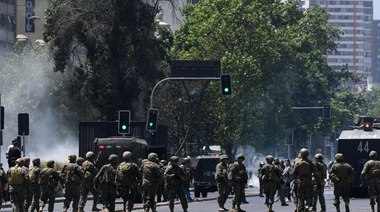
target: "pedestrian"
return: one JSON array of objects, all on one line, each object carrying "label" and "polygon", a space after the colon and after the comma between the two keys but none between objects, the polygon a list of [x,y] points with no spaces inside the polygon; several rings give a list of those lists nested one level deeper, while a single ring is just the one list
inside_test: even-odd
[{"label": "pedestrian", "polygon": [[336,208],[336,212],[340,212],[340,203],[339,198],[342,197],[342,198],[345,203],[345,208],[346,212],[350,212],[349,205],[349,193],[351,185],[353,181],[355,172],[354,171],[352,167],[348,164],[344,162],[344,158],[343,154],[339,153],[338,152],[335,156],[336,161],[332,167],[330,172],[329,175],[331,180],[334,184],[334,203],[333,203]]},{"label": "pedestrian", "polygon": [[15,166],[11,167],[8,171],[9,187],[10,198],[12,203],[12,207],[13,211],[18,212],[24,212],[25,206],[24,208],[25,198],[25,188],[26,184],[30,183],[29,177],[27,172],[23,167],[23,162],[21,158],[17,158],[15,162]]},{"label": "pedestrian", "polygon": [[47,167],[42,169],[39,175],[39,179],[38,183],[41,187],[41,192],[40,203],[39,212],[42,212],[48,200],[48,210],[49,212],[53,212],[54,210],[55,196],[55,190],[54,190],[58,185],[58,183],[61,179],[59,173],[54,169],[55,161],[51,160],[48,160],[46,164]]},{"label": "pedestrian", "polygon": [[297,195],[298,197],[298,211],[307,211],[312,208],[313,198],[313,194],[312,196],[313,189],[313,185],[312,178],[315,177],[319,177],[315,166],[312,161],[308,160],[309,152],[305,147],[300,150],[301,160],[296,163],[295,164],[293,172],[291,174],[294,179],[298,181]]},{"label": "pedestrian", "polygon": [[319,153],[315,155],[315,165],[318,172],[319,177],[315,177],[314,180],[314,186],[313,191],[314,195],[313,202],[313,206],[312,210],[316,212],[316,208],[318,200],[318,198],[321,206],[321,208],[320,212],[325,212],[326,210],[326,206],[324,194],[324,190],[325,184],[327,177],[327,166],[323,161],[323,154]]},{"label": "pedestrian", "polygon": [[192,182],[193,178],[193,171],[191,166],[192,164],[191,159],[192,158],[188,157],[184,159],[180,167],[184,170],[186,178],[185,176],[185,178],[184,189],[186,197],[188,201],[189,202],[193,201],[193,200],[190,193],[190,186]]},{"label": "pedestrian", "polygon": [[85,156],[85,160],[82,164],[82,169],[84,173],[81,190],[79,203],[78,206],[78,212],[83,212],[83,210],[86,204],[89,192],[93,195],[93,198],[92,211],[99,211],[102,209],[97,208],[97,204],[99,201],[99,191],[96,189],[93,181],[98,171],[94,164],[93,163],[95,158],[95,154],[91,151],[88,151]]},{"label": "pedestrian", "polygon": [[81,187],[81,183],[83,179],[84,175],[82,168],[77,164],[76,163],[77,156],[71,153],[68,157],[69,163],[65,164],[61,172],[61,178],[63,183],[62,184],[65,190],[64,195],[65,198],[63,206],[63,212],[66,212],[70,206],[71,201],[73,202],[72,206],[74,211],[77,211],[79,203]]},{"label": "pedestrian", "polygon": [[378,202],[380,199],[380,162],[378,159],[378,155],[376,151],[371,151],[369,154],[369,159],[364,165],[362,172],[361,171],[361,176],[363,183],[367,185],[368,189],[368,195],[370,198],[370,203],[371,211],[374,212],[375,210],[375,205],[377,201],[377,211],[380,211],[380,202]]},{"label": "pedestrian", "polygon": [[219,196],[218,196],[217,200],[219,207],[218,212],[224,211],[229,211],[229,210],[225,208],[225,203],[231,191],[231,190],[228,178],[228,156],[226,155],[222,155],[219,157],[220,161],[216,166],[215,171],[215,179],[217,183]]},{"label": "pedestrian", "polygon": [[238,154],[236,158],[236,161],[231,165],[230,166],[228,176],[229,181],[232,183],[234,193],[234,197],[232,203],[232,210],[230,211],[235,211],[244,212],[244,210],[242,210],[240,206],[243,200],[245,189],[245,185],[247,184],[248,176],[246,168],[243,162],[245,158],[243,154]]},{"label": "pedestrian", "polygon": [[20,144],[17,138],[17,137],[12,141],[12,145],[9,146],[6,153],[6,156],[8,160],[8,167],[10,168],[14,166],[15,166],[15,161],[19,158],[21,158],[21,153]]},{"label": "pedestrian", "polygon": [[[285,200],[285,191],[284,184],[282,180],[279,180],[277,183],[277,188],[278,196],[280,197],[281,205],[282,206],[288,206],[288,205]],[[278,158],[276,158],[278,157],[274,158],[273,163],[280,171],[282,176],[283,170],[283,169],[280,162]]]},{"label": "pedestrian", "polygon": [[[41,171],[40,163],[41,165],[40,158],[36,158],[32,160],[33,167],[31,168],[29,172],[29,176],[31,183],[32,198],[31,207],[31,212],[38,211],[39,209],[39,202],[41,193],[41,189],[39,183],[38,185],[39,180],[39,176]],[[27,207],[26,210],[28,209]]]},{"label": "pedestrian", "polygon": [[261,169],[262,182],[263,184],[265,196],[265,203],[267,206],[267,211],[269,212],[273,212],[272,207],[272,206],[274,202],[274,197],[278,188],[278,183],[280,182],[280,178],[282,174],[280,168],[277,166],[273,164],[273,156],[269,155],[266,158],[266,165],[264,165]]},{"label": "pedestrian", "polygon": [[156,206],[155,197],[157,193],[158,184],[161,180],[163,177],[161,174],[160,168],[156,162],[158,155],[155,153],[150,153],[148,156],[148,161],[142,164],[141,169],[142,174],[143,202],[144,212],[148,212],[152,209],[152,212],[156,212]]},{"label": "pedestrian", "polygon": [[174,199],[175,199],[177,195],[179,198],[184,212],[187,212],[188,204],[183,188],[183,186],[185,179],[185,174],[183,170],[179,167],[178,162],[179,160],[177,156],[172,156],[170,159],[170,163],[167,167],[164,174],[165,182],[165,188],[167,192],[169,201],[169,206],[170,212],[174,212]]},{"label": "pedestrian", "polygon": [[4,170],[2,166],[4,165],[1,162],[0,164],[0,208],[1,210],[3,201],[4,195],[4,193],[6,186],[8,182],[8,179],[7,174]]},{"label": "pedestrian", "polygon": [[100,170],[97,174],[94,179],[95,186],[98,187],[101,192],[101,199],[103,206],[103,211],[106,212],[115,212],[115,203],[117,196],[116,170],[117,169],[118,159],[119,159],[117,155],[115,154],[111,154],[108,159],[109,163],[102,166]]},{"label": "pedestrian", "polygon": [[142,177],[139,168],[136,164],[132,162],[132,153],[129,151],[125,151],[122,156],[124,161],[117,166],[116,175],[116,180],[120,196],[123,200],[123,211],[129,212],[133,211],[134,203],[137,193],[137,186],[141,181]]}]

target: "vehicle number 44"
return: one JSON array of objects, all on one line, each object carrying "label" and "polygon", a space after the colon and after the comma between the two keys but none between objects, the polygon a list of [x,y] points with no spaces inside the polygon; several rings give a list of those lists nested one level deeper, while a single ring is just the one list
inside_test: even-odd
[{"label": "vehicle number 44", "polygon": [[[369,152],[368,141],[366,141],[364,142],[360,142],[357,149],[361,154],[364,150],[365,151],[368,153]],[[363,144],[363,143],[364,143],[364,147]]]}]

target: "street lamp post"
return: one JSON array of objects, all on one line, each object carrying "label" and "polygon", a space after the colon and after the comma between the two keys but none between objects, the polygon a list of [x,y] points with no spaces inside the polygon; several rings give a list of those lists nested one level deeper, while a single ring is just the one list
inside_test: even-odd
[{"label": "street lamp post", "polygon": [[30,20],[33,19],[33,20],[36,19],[40,19],[40,17],[38,16],[29,16],[27,19],[27,28],[28,42],[29,45],[32,45],[30,37],[30,28],[31,30],[30,24]]}]

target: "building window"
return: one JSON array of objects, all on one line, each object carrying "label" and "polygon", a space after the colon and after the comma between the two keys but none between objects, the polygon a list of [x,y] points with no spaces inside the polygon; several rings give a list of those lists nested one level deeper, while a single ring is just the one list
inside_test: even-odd
[{"label": "building window", "polygon": [[366,7],[373,7],[372,2],[373,1],[364,1],[363,6]]}]

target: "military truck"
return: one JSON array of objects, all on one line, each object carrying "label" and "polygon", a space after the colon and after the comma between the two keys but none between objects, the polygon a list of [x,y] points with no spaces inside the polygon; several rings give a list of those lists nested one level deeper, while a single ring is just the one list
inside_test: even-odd
[{"label": "military truck", "polygon": [[216,165],[219,163],[219,158],[220,157],[216,156],[202,155],[204,156],[200,156],[196,157],[196,159],[193,163],[193,167],[195,167],[194,174],[194,196],[199,198],[202,193],[202,197],[207,197],[208,192],[213,192],[217,191],[217,184],[214,178]]},{"label": "military truck", "polygon": [[366,185],[362,181],[360,175],[364,165],[368,160],[369,152],[374,150],[380,153],[380,119],[371,117],[362,116],[354,115],[354,122],[355,126],[352,126],[351,129],[342,131],[338,139],[338,148],[337,152],[342,153],[344,157],[345,162],[349,164],[353,167],[355,171],[355,175],[351,189],[350,194],[351,197],[367,197],[367,189]]}]

